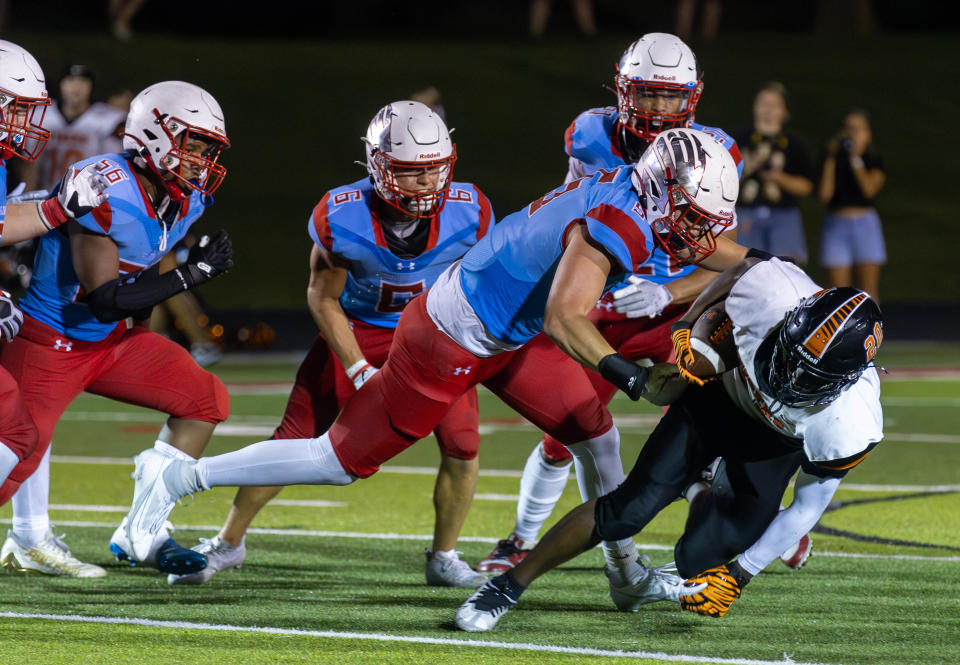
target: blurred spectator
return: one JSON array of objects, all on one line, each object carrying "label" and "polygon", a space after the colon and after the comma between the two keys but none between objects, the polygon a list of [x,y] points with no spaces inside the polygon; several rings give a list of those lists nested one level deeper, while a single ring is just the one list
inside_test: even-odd
[{"label": "blurred spectator", "polygon": [[674,33],[684,41],[689,43],[693,36],[693,26],[696,15],[697,5],[700,4],[702,9],[700,17],[700,28],[699,37],[705,40],[712,40],[717,37],[722,7],[721,0],[705,0],[701,4],[695,0],[677,0],[675,7],[675,22]]},{"label": "blurred spectator", "polygon": [[827,273],[827,282],[832,286],[852,285],[866,291],[877,301],[880,269],[887,259],[880,219],[874,206],[874,199],[884,185],[886,176],[881,158],[873,148],[871,125],[866,111],[856,109],[846,113],[841,131],[827,143],[819,180],[818,195],[821,202],[827,205],[827,215],[824,221],[821,240],[821,262]]},{"label": "blurred spectator", "polygon": [[436,87],[429,86],[423,89],[418,90],[410,94],[409,99],[415,101],[422,103],[427,106],[445,122],[446,122],[445,110],[442,104],[441,96]]},{"label": "blurred spectator", "polygon": [[[578,27],[583,35],[590,38],[596,36],[597,30],[594,14],[593,0],[569,0]],[[552,6],[552,0],[531,0],[529,30],[532,37],[539,39],[544,36]]]},{"label": "blurred spectator", "polygon": [[131,27],[131,21],[138,11],[145,5],[147,0],[110,0],[109,7],[110,28],[112,33],[115,38],[122,42],[129,42],[133,37],[133,33]]},{"label": "blurred spectator", "polygon": [[[121,111],[125,116],[129,112],[130,104],[134,96],[134,92],[129,89],[121,89],[113,92],[107,96],[105,103]],[[120,152],[124,149],[122,145],[123,141],[124,125],[119,124],[112,136],[106,138],[104,144],[104,152]]]},{"label": "blurred spectator", "polygon": [[752,127],[733,135],[741,149],[744,163],[737,209],[739,223],[738,242],[745,246],[760,249],[779,256],[789,256],[801,265],[806,265],[807,253],[801,212],[797,204],[798,198],[810,195],[813,190],[814,170],[807,145],[800,135],[785,127],[788,117],[785,86],[777,82],[766,82],[759,90],[754,100],[753,111],[754,119]]},{"label": "blurred spectator", "polygon": [[88,157],[107,152],[116,145],[107,145],[108,139],[121,131],[126,118],[126,112],[104,103],[94,101],[95,74],[88,66],[76,64],[67,67],[57,85],[59,92],[54,104],[48,108],[44,121],[44,127],[52,132],[47,148],[40,158],[21,172],[28,190],[41,189],[52,190],[58,183],[67,167]]}]

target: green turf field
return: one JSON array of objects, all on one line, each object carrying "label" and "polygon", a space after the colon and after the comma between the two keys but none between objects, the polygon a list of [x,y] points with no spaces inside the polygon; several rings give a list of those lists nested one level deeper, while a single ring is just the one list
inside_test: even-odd
[{"label": "green turf field", "polygon": [[[754,581],[724,619],[698,618],[661,602],[636,614],[618,614],[608,600],[599,551],[589,553],[541,579],[494,632],[473,639],[452,629],[453,612],[468,594],[462,590],[427,588],[423,582],[423,550],[432,531],[432,471],[439,457],[432,439],[413,446],[372,479],[346,487],[288,487],[279,499],[322,502],[318,505],[268,505],[249,536],[246,565],[201,587],[170,587],[157,573],[112,564],[106,542],[131,500],[130,456],[152,443],[163,416],[84,394],[67,412],[54,437],[51,498],[53,519],[79,558],[108,567],[106,579],[86,581],[0,575],[0,663],[125,663],[274,662],[403,663],[442,662],[509,663],[726,663],[923,664],[960,662],[960,417],[960,347],[888,344],[881,359],[890,369],[883,386],[887,439],[846,480],[820,526],[840,535],[816,534],[814,556],[800,573],[776,564]],[[538,435],[488,393],[481,393],[482,474],[460,548],[474,564],[512,527],[519,471]],[[213,439],[209,452],[223,452],[267,437],[282,411],[296,361],[223,364],[216,371],[233,390],[232,416]],[[234,491],[220,488],[173,512],[179,542],[192,546],[200,536],[212,536],[228,510]],[[676,502],[635,539],[656,565],[668,562],[685,514],[685,504]],[[622,398],[611,404],[622,431],[625,465],[629,467],[659,411]],[[555,518],[578,502],[575,482],[570,482]],[[9,522],[8,505],[0,515]]]}]

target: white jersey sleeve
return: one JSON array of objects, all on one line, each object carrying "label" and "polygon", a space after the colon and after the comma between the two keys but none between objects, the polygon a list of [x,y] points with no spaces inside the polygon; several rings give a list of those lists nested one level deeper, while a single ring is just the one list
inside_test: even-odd
[{"label": "white jersey sleeve", "polygon": [[731,398],[742,410],[785,436],[802,439],[805,456],[811,462],[835,462],[849,459],[851,467],[877,442],[882,439],[882,411],[879,399],[879,380],[875,369],[869,368],[857,382],[845,389],[836,400],[826,405],[805,408],[787,407],[759,389],[755,363],[757,351],[767,335],[781,324],[786,314],[798,306],[802,299],[821,290],[801,269],[790,263],[775,258],[759,263],[747,270],[733,286],[726,300],[726,310],[733,323],[734,337],[741,363],[737,369],[724,375],[724,386]]}]

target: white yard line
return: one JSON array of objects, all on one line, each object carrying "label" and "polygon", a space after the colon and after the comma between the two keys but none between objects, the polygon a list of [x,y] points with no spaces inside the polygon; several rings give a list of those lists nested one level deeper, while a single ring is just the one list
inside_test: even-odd
[{"label": "white yard line", "polygon": [[[934,485],[866,484],[842,483],[839,489],[844,490],[871,492],[903,491],[908,492],[945,492],[960,491],[960,485]],[[51,455],[51,461],[55,463],[133,466],[132,458],[124,457],[107,457]],[[396,466],[387,465],[382,467],[379,473],[385,473],[435,476],[437,472],[437,467]],[[486,477],[519,477],[523,474],[520,470],[488,469],[481,469],[478,475]]]},{"label": "white yard line", "polygon": [[[432,534],[373,533],[300,529],[279,529],[251,527],[248,533],[297,537],[346,538],[373,540],[432,541]],[[861,554],[845,552],[834,552],[817,549],[814,555],[818,557],[857,558],[915,561],[929,561],[953,563],[960,563],[960,556],[936,556],[881,554]],[[104,522],[55,520],[57,527],[98,528],[116,528],[116,522]],[[176,531],[197,531],[218,532],[222,525],[177,525]],[[636,543],[639,550],[666,551],[673,551],[674,547],[670,545],[643,543]],[[471,537],[467,536],[457,539],[461,542],[486,543],[496,543],[500,539],[489,537]],[[0,524],[11,524],[12,519],[0,519]]]},{"label": "white yard line", "polygon": [[685,654],[669,654],[661,652],[629,651],[505,642],[471,639],[439,638],[373,633],[310,630],[254,626],[247,626],[115,617],[7,612],[0,612],[2,618],[122,625],[134,625],[147,627],[275,635],[316,637],[320,638],[437,645],[472,648],[517,650],[521,651],[605,657],[646,659],[669,662],[706,663],[722,665],[822,665],[795,661],[785,654],[782,660],[765,660],[700,656]]}]

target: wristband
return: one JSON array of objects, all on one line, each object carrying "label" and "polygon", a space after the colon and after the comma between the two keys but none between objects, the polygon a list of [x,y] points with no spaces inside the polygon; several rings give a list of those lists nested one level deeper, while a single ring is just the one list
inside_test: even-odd
[{"label": "wristband", "polygon": [[351,381],[367,368],[372,366],[364,357],[359,360],[346,369],[346,372]]},{"label": "wristband", "polygon": [[68,218],[56,197],[52,197],[37,204],[37,208],[40,219],[46,228],[50,230],[59,226],[66,222]]},{"label": "wristband", "polygon": [[861,156],[852,156],[850,159],[850,164],[853,169],[857,169],[864,168],[865,164]]},{"label": "wristband", "polygon": [[650,371],[645,367],[636,364],[620,354],[614,353],[603,357],[598,364],[598,370],[602,377],[624,392],[634,401],[638,400],[646,386]]}]

